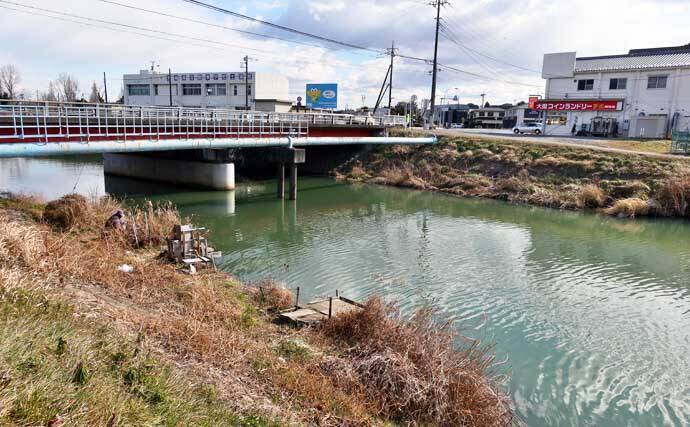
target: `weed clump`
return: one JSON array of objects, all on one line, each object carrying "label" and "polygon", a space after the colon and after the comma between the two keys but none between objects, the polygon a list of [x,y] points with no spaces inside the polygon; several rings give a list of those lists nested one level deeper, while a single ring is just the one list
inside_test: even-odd
[{"label": "weed clump", "polygon": [[457,336],[450,322],[439,323],[434,320],[434,310],[422,309],[408,320],[403,320],[395,307],[375,298],[367,301],[362,312],[351,312],[334,317],[322,325],[322,334],[346,345],[345,357],[350,368],[349,374],[362,384],[369,401],[374,402],[379,415],[396,422],[448,426],[464,425],[501,426],[510,424],[512,416],[508,398],[499,388],[500,378],[490,379],[490,370],[494,363],[493,356],[475,340],[469,340],[461,349],[454,346]]},{"label": "weed clump", "polygon": [[292,292],[281,284],[271,279],[266,279],[256,283],[250,283],[245,286],[246,292],[259,307],[269,310],[281,310],[289,308],[293,306],[295,301]]},{"label": "weed clump", "polygon": [[631,218],[648,215],[650,211],[649,203],[645,200],[637,198],[630,198],[626,199],[617,200],[611,207],[604,209],[604,213],[614,216]]},{"label": "weed clump", "polygon": [[578,206],[581,208],[585,208],[594,209],[602,207],[605,204],[607,197],[603,190],[597,185],[590,184],[582,187],[578,196]]},{"label": "weed clump", "polygon": [[657,193],[655,199],[659,203],[662,215],[673,216],[686,217],[690,216],[690,177],[684,177],[682,178],[673,178],[666,181]]},{"label": "weed clump", "polygon": [[85,197],[77,194],[69,194],[57,200],[49,202],[45,207],[43,214],[43,219],[53,227],[59,230],[69,230],[87,217],[88,207],[88,202]]}]

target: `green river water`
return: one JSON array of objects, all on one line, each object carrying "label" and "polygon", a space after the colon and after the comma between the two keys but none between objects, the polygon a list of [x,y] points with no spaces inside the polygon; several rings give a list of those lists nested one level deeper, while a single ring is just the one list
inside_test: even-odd
[{"label": "green river water", "polygon": [[376,294],[398,301],[405,314],[425,304],[434,304],[444,316],[454,317],[463,334],[494,344],[502,372],[510,374],[509,389],[519,416],[528,426],[633,426],[690,425],[690,223],[682,221],[619,220],[596,215],[567,212],[377,186],[341,184],[326,178],[301,178],[298,202],[276,201],[274,181],[242,183],[235,192],[199,192],[163,185],[104,177],[99,160],[0,160],[0,189],[43,193],[48,199],[72,191],[100,194],[107,190],[115,194],[174,201],[184,215],[191,215],[196,223],[210,228],[212,244],[224,253],[222,268],[249,281],[270,276],[293,288],[300,286],[304,299],[336,292],[358,300]]}]

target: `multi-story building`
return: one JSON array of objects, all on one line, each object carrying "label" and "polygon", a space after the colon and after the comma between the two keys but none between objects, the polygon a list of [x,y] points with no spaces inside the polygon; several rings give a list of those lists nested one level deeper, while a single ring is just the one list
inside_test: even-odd
[{"label": "multi-story building", "polygon": [[469,125],[473,128],[502,128],[506,111],[502,108],[498,107],[486,107],[484,108],[473,109],[469,110]]},{"label": "multi-story building", "polygon": [[126,105],[140,105],[229,108],[234,109],[245,109],[247,102],[251,110],[288,112],[292,104],[289,98],[288,79],[268,73],[254,72],[215,72],[166,74],[143,70],[138,74],[124,75],[124,96]]},{"label": "multi-story building", "polygon": [[538,102],[535,108],[546,111],[546,134],[569,134],[574,131],[599,135],[653,138],[666,137],[674,127],[685,129],[690,123],[690,44],[684,46],[629,50],[629,54],[591,57],[577,57],[575,52],[544,54],[542,77],[546,80],[545,99]]}]

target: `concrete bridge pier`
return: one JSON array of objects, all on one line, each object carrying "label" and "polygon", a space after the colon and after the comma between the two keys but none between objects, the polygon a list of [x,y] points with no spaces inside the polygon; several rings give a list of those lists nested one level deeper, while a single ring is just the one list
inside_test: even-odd
[{"label": "concrete bridge pier", "polygon": [[303,149],[287,148],[285,149],[280,149],[272,154],[273,159],[278,165],[277,169],[278,173],[277,180],[277,197],[280,199],[284,199],[285,187],[285,170],[286,164],[289,165],[290,171],[289,192],[289,200],[296,200],[297,196],[297,174],[298,170],[297,165],[305,163],[306,155],[306,151]]},{"label": "concrete bridge pier", "polygon": [[217,190],[235,190],[235,163],[219,159],[210,158],[204,153],[174,152],[158,152],[160,153],[114,154],[103,154],[104,173],[111,175],[179,184],[186,186]]}]

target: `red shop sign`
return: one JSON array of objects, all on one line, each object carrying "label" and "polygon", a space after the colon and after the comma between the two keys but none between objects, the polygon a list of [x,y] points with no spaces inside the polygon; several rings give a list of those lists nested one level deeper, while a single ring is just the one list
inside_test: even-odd
[{"label": "red shop sign", "polygon": [[594,100],[590,101],[552,100],[543,100],[537,102],[535,106],[535,110],[545,111],[543,110],[556,111],[618,111],[622,110],[623,102],[616,100]]}]

